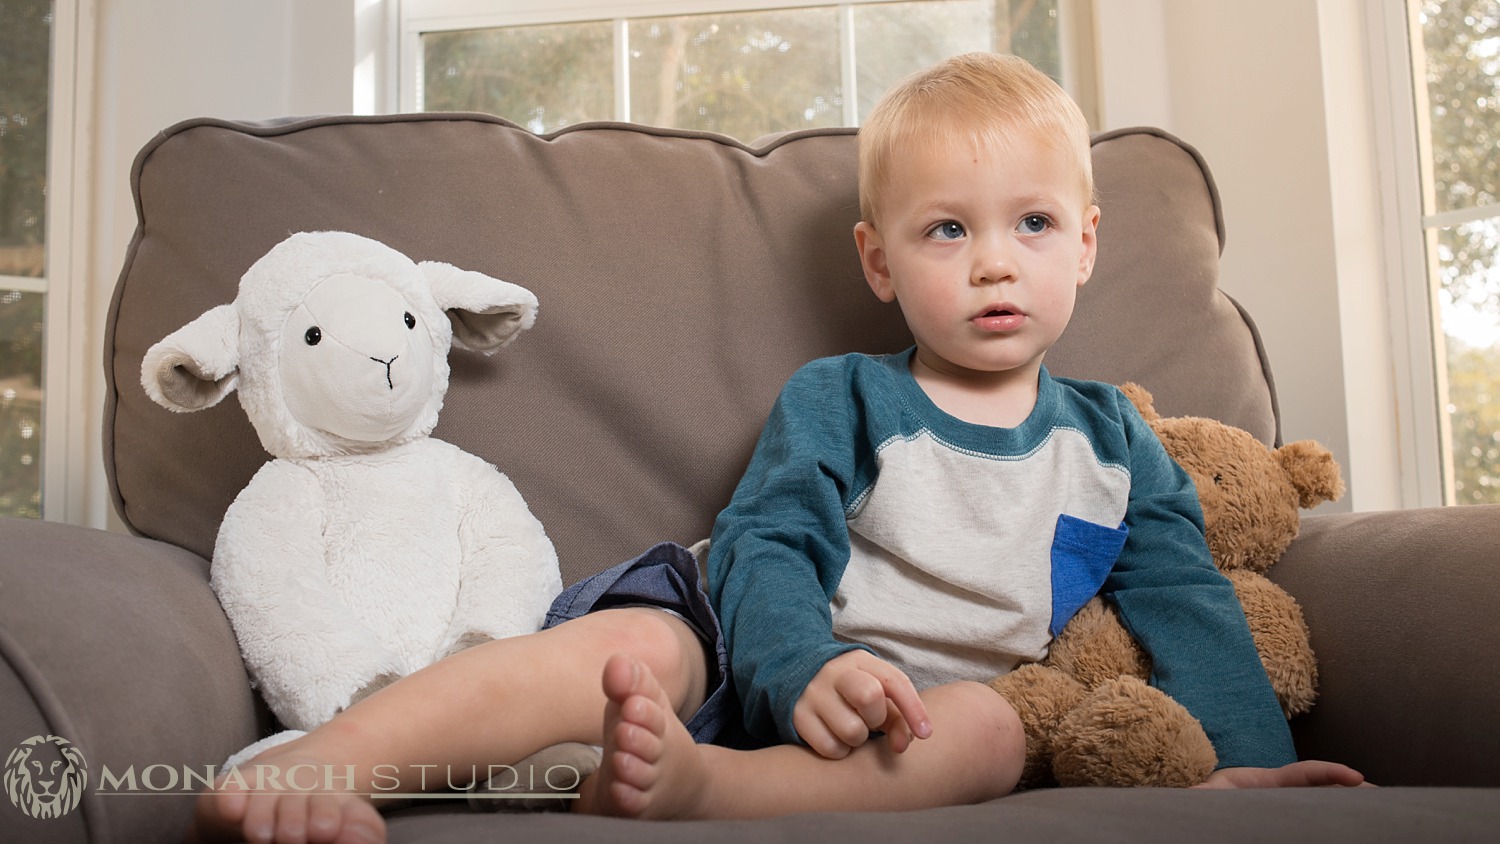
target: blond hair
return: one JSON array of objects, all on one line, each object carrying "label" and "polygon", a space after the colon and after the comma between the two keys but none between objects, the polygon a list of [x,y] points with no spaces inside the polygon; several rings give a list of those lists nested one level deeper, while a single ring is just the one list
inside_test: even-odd
[{"label": "blond hair", "polygon": [[1031,140],[1048,144],[1075,157],[1086,202],[1092,202],[1093,187],[1088,125],[1076,103],[1056,83],[1025,60],[1014,56],[977,52],[956,56],[904,79],[885,93],[859,131],[859,188],[862,219],[876,226],[876,212],[894,160],[913,144],[929,144],[967,138],[981,148],[993,151],[1003,148],[1021,131]]}]

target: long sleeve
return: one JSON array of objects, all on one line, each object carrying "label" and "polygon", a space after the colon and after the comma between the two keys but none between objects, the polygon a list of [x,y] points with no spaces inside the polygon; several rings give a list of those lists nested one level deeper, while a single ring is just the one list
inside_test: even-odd
[{"label": "long sleeve", "polygon": [[1169,457],[1145,422],[1128,407],[1123,410],[1131,462],[1131,491],[1127,514],[1129,539],[1102,591],[1117,606],[1126,627],[1152,659],[1152,684],[1175,699],[1199,720],[1219,756],[1219,767],[1277,767],[1297,760],[1290,732],[1255,648],[1244,614],[1229,581],[1215,568],[1203,537],[1202,516],[1192,479]]},{"label": "long sleeve", "polygon": [[716,520],[708,563],[709,593],[722,622],[735,685],[744,707],[747,730],[762,740],[799,741],[791,722],[793,707],[809,681],[828,660],[857,646],[835,640],[829,603],[850,556],[845,504],[857,484],[856,445],[859,413],[850,398],[848,378],[838,359],[814,362],[801,370],[787,383],[765,426],[749,466],[730,503]]}]

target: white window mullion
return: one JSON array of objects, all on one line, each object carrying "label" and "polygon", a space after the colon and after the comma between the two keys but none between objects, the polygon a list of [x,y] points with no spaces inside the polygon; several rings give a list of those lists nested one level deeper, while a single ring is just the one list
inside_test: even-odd
[{"label": "white window mullion", "polygon": [[1455,227],[1473,222],[1500,217],[1500,206],[1491,205],[1458,209],[1426,215],[1422,218],[1422,224],[1425,228],[1436,229]]},{"label": "white window mullion", "polygon": [[1386,289],[1394,385],[1400,496],[1402,507],[1427,507],[1444,505],[1446,482],[1442,426],[1447,415],[1440,407],[1442,365],[1434,352],[1440,337],[1434,329],[1435,293],[1423,229],[1425,180],[1419,121],[1426,114],[1425,89],[1414,83],[1411,29],[1406,4],[1400,0],[1372,4],[1367,24],[1375,123],[1380,142],[1376,144],[1377,163],[1384,179],[1382,187]]},{"label": "white window mullion", "polygon": [[[44,519],[103,528],[108,515],[105,481],[95,439],[87,435],[89,419],[98,417],[101,392],[92,383],[90,362],[103,350],[96,339],[84,347],[78,332],[89,323],[86,264],[88,251],[79,234],[86,230],[92,204],[88,199],[90,150],[89,126],[94,54],[95,0],[56,0],[52,27],[46,219],[46,279],[30,279],[46,294],[44,335],[42,481],[42,514]],[[0,285],[18,287],[19,279],[5,279]]]},{"label": "white window mullion", "polygon": [[631,118],[630,83],[630,63],[629,20],[617,17],[614,21],[614,113],[616,121],[629,122]]},{"label": "white window mullion", "polygon": [[[0,290],[13,290],[25,293],[46,294],[49,287],[47,279],[34,277],[0,275]],[[49,264],[49,273],[51,268]]]},{"label": "white window mullion", "polygon": [[839,7],[838,14],[840,34],[841,54],[842,118],[844,126],[857,126],[859,122],[856,43],[854,21],[854,9],[852,5],[844,4]]}]

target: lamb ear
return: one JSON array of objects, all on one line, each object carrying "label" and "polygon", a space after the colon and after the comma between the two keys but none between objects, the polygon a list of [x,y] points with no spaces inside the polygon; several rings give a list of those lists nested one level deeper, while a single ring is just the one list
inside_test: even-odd
[{"label": "lamb ear", "polygon": [[1161,417],[1154,407],[1152,394],[1144,388],[1135,382],[1126,382],[1119,387],[1145,420],[1149,422],[1158,421]]},{"label": "lamb ear", "polygon": [[453,328],[453,346],[489,354],[508,344],[522,331],[531,327],[534,322],[538,305],[535,295],[525,288],[472,271],[465,271],[441,262],[423,262],[418,265],[428,281],[438,306],[446,311]]},{"label": "lamb ear", "polygon": [[142,360],[141,380],[147,394],[160,405],[175,412],[189,412],[212,407],[236,388],[238,375],[239,337],[240,319],[233,304],[215,307],[152,346]]},{"label": "lamb ear", "polygon": [[1302,440],[1285,445],[1275,451],[1275,457],[1282,466],[1299,495],[1299,503],[1302,508],[1310,508],[1326,501],[1336,501],[1341,497],[1345,489],[1341,476],[1340,468],[1329,450],[1313,440]]}]

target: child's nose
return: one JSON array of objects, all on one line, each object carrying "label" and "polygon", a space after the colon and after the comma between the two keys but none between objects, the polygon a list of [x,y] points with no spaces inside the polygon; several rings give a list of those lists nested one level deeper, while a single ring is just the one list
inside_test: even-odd
[{"label": "child's nose", "polygon": [[978,285],[991,284],[1014,280],[1016,275],[1016,266],[1013,253],[1008,244],[993,239],[976,244],[973,267],[971,273],[971,283]]}]

